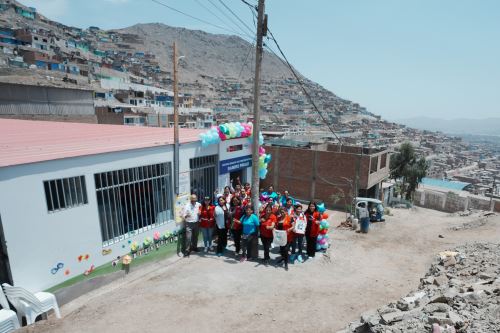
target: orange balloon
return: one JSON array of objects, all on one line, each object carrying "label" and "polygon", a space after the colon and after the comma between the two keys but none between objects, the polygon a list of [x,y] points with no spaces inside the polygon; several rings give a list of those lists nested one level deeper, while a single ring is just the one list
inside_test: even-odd
[{"label": "orange balloon", "polygon": [[329,215],[327,213],[323,213],[322,215],[322,219],[328,219]]}]

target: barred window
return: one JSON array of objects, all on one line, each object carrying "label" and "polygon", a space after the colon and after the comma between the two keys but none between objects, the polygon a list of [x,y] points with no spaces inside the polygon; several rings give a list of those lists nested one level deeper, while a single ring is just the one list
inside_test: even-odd
[{"label": "barred window", "polygon": [[191,193],[197,195],[199,200],[202,201],[204,196],[212,197],[217,185],[218,178],[217,171],[217,165],[218,155],[211,155],[209,156],[198,157],[190,159],[190,179]]},{"label": "barred window", "polygon": [[44,181],[44,187],[48,211],[51,212],[62,210],[86,204],[88,204],[86,185],[84,176],[74,177]]},{"label": "barred window", "polygon": [[171,167],[171,163],[164,163],[99,173],[94,175],[103,246],[106,246],[129,237],[133,234],[140,233],[166,223],[169,220],[173,219],[173,203]]}]

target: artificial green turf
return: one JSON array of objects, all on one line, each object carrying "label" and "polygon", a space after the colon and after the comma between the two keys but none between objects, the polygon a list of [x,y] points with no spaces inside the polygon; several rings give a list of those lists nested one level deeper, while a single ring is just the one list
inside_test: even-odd
[{"label": "artificial green turf", "polygon": [[[177,253],[177,242],[176,242],[165,245],[160,245],[159,249],[157,250],[153,248],[148,254],[144,254],[133,259],[130,265],[131,270],[132,269],[146,263],[151,262],[162,260],[167,258]],[[107,263],[95,268],[93,272],[87,276],[82,274],[74,277],[48,289],[46,291],[50,292],[54,292],[58,290],[75,284],[81,281],[91,279],[95,277],[112,273],[121,270],[121,260],[116,266],[112,266],[112,262]]]}]

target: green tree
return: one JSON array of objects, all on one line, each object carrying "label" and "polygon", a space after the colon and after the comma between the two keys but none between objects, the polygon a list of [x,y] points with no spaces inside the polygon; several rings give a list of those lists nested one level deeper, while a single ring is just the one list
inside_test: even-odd
[{"label": "green tree", "polygon": [[429,165],[428,164],[424,157],[418,157],[415,152],[415,150],[411,143],[405,142],[399,147],[398,152],[391,156],[390,165],[391,172],[390,174],[391,178],[399,182],[401,194],[404,195],[407,200],[410,200],[417,187],[419,182],[426,176]]}]

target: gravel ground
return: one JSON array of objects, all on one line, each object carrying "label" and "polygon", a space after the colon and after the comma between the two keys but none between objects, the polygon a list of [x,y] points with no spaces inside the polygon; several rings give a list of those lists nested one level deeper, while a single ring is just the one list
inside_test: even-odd
[{"label": "gravel ground", "polygon": [[[192,256],[188,259],[175,260],[171,259],[132,273],[124,279],[82,297],[62,307],[63,319],[59,321],[52,317],[24,330],[31,332],[166,332],[242,332],[301,332],[305,331],[330,332],[343,329],[348,322],[358,320],[360,314],[398,299],[418,286],[437,253],[473,241],[497,241],[500,233],[500,216],[489,217],[485,223],[473,228],[455,230],[451,228],[476,220],[476,216],[460,217],[421,208],[410,209],[394,209],[384,223],[373,224],[369,234],[358,234],[348,230],[331,229],[332,246],[327,254],[301,264],[290,265],[288,273],[281,267],[266,267],[254,262],[239,263],[232,258],[218,258],[212,255]],[[333,225],[338,225],[345,215],[335,212],[329,215]]]}]

